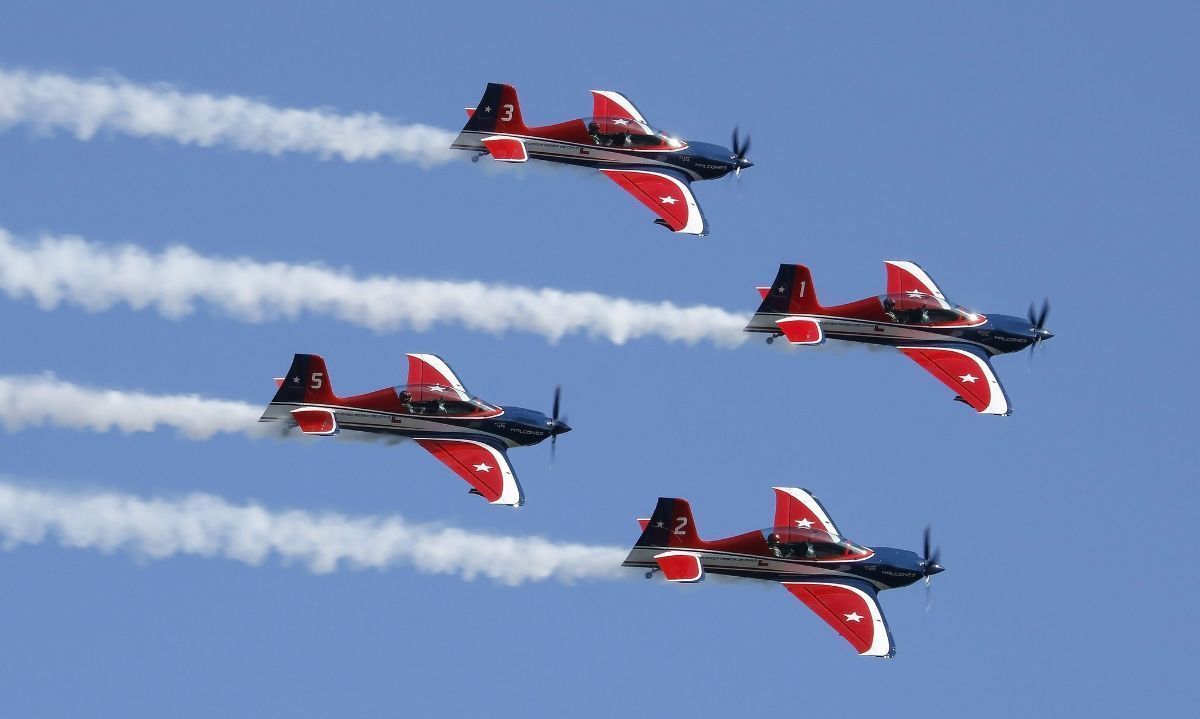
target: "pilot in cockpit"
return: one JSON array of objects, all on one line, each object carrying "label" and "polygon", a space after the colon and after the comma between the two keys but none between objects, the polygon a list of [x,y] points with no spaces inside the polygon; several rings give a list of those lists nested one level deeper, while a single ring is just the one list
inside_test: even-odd
[{"label": "pilot in cockpit", "polygon": [[414,414],[414,409],[412,403],[412,395],[406,391],[402,390],[398,393],[398,398],[401,404],[403,411],[407,414]]},{"label": "pilot in cockpit", "polygon": [[883,308],[886,315],[892,322],[900,323],[896,312],[896,303],[892,298],[888,297],[883,300]]},{"label": "pilot in cockpit", "polygon": [[780,538],[778,534],[774,533],[769,533],[767,540],[768,547],[773,554],[778,558],[782,558],[784,557],[780,542]]}]

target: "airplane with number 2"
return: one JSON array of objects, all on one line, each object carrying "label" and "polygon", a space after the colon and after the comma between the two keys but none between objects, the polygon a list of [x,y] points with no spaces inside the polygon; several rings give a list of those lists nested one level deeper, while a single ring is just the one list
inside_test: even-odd
[{"label": "airplane with number 2", "polygon": [[715,144],[683,141],[652,127],[629,99],[615,91],[593,90],[593,114],[591,118],[575,119],[546,126],[530,127],[525,124],[515,88],[509,85],[490,83],[476,108],[466,108],[468,121],[450,147],[477,153],[472,160],[488,155],[498,162],[523,163],[531,159],[595,167],[659,216],[654,222],[677,233],[708,235],[708,224],[690,188],[691,182],[723,177],[731,172],[737,174],[754,164],[745,158],[750,146],[750,137],[741,142],[734,128],[732,150]]},{"label": "airplane with number 2", "polygon": [[491,405],[469,394],[445,361],[432,354],[409,354],[407,384],[349,397],[335,396],[324,360],[318,355],[296,354],[286,377],[276,378],[278,391],[259,421],[266,422],[286,422],[311,435],[332,435],[344,430],[411,438],[471,485],[470,493],[479,495],[495,505],[521,506],[524,502],[523,490],[507,457],[508,448],[535,445],[550,437],[553,451],[557,436],[572,430],[559,416],[560,390],[555,391],[552,415],[516,407]]},{"label": "airplane with number 2", "polygon": [[1049,309],[1048,300],[1037,314],[1031,304],[1028,317],[977,314],[947,301],[941,290],[921,267],[909,261],[886,261],[887,294],[836,306],[823,306],[818,300],[810,271],[805,265],[781,264],[773,285],[758,288],[763,301],[745,331],[769,334],[768,343],[781,336],[796,345],[818,345],[829,339],[894,346],[957,394],[956,398],[982,414],[1007,415],[1013,410],[989,360],[991,356],[1032,348],[1055,335],[1044,328]]},{"label": "airplane with number 2", "polygon": [[708,542],[699,537],[688,501],[680,498],[660,498],[651,518],[638,520],[643,532],[622,566],[647,568],[647,579],[660,571],[667,581],[685,583],[702,581],[707,573],[778,582],[848,641],[861,655],[891,658],[896,650],[877,597],[879,591],[911,585],[922,578],[926,581],[945,569],[938,563],[940,550],[930,551],[929,528],[924,531],[924,557],[908,550],[863,547],[845,539],[819,501],[804,488],[775,487],[775,518],[772,527]]}]

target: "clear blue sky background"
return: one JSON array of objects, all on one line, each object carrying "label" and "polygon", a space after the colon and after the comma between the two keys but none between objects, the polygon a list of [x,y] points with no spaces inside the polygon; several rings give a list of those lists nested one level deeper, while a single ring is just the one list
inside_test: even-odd
[{"label": "clear blue sky background", "polygon": [[486,506],[417,447],[256,441],[235,436],[194,443],[167,431],[130,437],[50,430],[0,435],[0,472],[49,484],[174,497],[194,490],[281,507],[391,514],[504,533],[625,546],[659,495],[689,497],[703,536],[726,535],[770,523],[773,484],[811,487],[856,542],[916,549],[927,521],[945,550],[931,613],[919,586],[882,595],[900,654],[890,663],[860,658],[788,593],[769,585],[710,583],[689,589],[642,581],[510,587],[397,570],[316,575],[272,561],[261,567],[194,557],[151,563],[46,545],[0,553],[0,716],[488,715],[757,714],[980,716],[1159,713],[1195,705],[1196,396],[1194,375],[1200,12],[1194,3],[815,4],[485,5],[301,4],[7,3],[0,12],[0,66],[89,76],[108,69],[137,82],[169,81],[189,90],[257,96],[277,105],[368,111],[457,130],[488,80],[515,83],[531,122],[589,115],[591,87],[626,92],[655,124],[686,138],[725,142],[735,122],[753,134],[755,166],[742,181],[696,185],[714,232],[704,239],[669,235],[612,183],[578,173],[488,173],[466,162],[425,171],[388,161],[353,163],[199,148],[107,135],[86,143],[14,129],[0,136],[0,226],[27,236],[42,230],[157,248],[180,242],[207,254],[328,263],[357,271],[548,286],[751,312],[780,261],[809,263],[823,300],[849,300],[883,291],[883,258],[918,260],[955,301],[985,312],[1023,314],[1031,300],[1051,296],[1053,339],[1031,372],[1024,354],[995,361],[1016,410],[1008,419],[975,416],[910,361],[885,351],[793,351],[755,341],[735,350],[640,340],[621,346],[574,336],[554,345],[532,335],[485,336],[455,327],[380,335],[321,318],[250,326],[204,310],[180,322],[121,309],[99,314],[0,301],[5,375],[48,370],[82,384],[266,401],[294,351],[325,354],[338,391],[368,390],[404,379],[404,351],[435,352],[449,359],[471,390],[492,401],[547,409],[558,382],[575,432],[563,438],[553,472],[545,446],[511,453],[530,499],[520,512]]}]

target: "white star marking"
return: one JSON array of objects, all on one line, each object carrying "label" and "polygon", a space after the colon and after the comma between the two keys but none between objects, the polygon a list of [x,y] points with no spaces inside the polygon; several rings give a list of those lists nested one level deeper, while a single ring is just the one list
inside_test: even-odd
[{"label": "white star marking", "polygon": [[670,205],[674,205],[678,200],[672,196],[660,197],[661,203]]},{"label": "white star marking", "polygon": [[430,387],[430,390],[434,392],[439,392],[443,391],[444,388],[439,385],[435,384]]},{"label": "white star marking", "polygon": [[859,622],[864,618],[856,612],[852,612],[852,613],[844,615],[847,622]]},{"label": "white star marking", "polygon": [[656,522],[654,526],[657,528],[664,528],[665,526],[664,522],[660,521]]},{"label": "white star marking", "polygon": [[300,378],[297,376],[292,378],[292,382],[297,384],[300,382]]},{"label": "white star marking", "polygon": [[801,528],[807,529],[812,527],[813,522],[807,518],[800,520],[795,520],[796,527]]},{"label": "white star marking", "polygon": [[491,112],[492,108],[489,106],[485,106],[484,111],[486,113]]},{"label": "white star marking", "polygon": [[493,467],[485,463],[473,465],[476,472],[489,472]]},{"label": "white star marking", "polygon": [[629,120],[623,119],[617,119],[613,121],[613,124],[618,125],[628,125]]},{"label": "white star marking", "polygon": [[975,383],[979,378],[972,375],[969,373],[960,377],[960,380],[964,383]]},{"label": "white star marking", "polygon": [[907,291],[908,296],[912,298],[919,298],[925,296],[923,292],[916,290]]}]

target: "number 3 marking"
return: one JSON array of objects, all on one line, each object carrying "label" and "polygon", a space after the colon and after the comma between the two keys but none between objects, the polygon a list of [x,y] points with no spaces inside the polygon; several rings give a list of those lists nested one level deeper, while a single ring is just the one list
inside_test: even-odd
[{"label": "number 3 marking", "polygon": [[512,121],[514,110],[514,106],[511,104],[506,104],[501,107],[504,113],[499,119],[504,122]]},{"label": "number 3 marking", "polygon": [[673,534],[678,535],[684,535],[685,533],[684,529],[688,523],[688,517],[676,517],[677,524],[674,530]]},{"label": "number 3 marking", "polygon": [[311,380],[310,389],[321,389],[323,386],[323,373],[312,373]]}]

